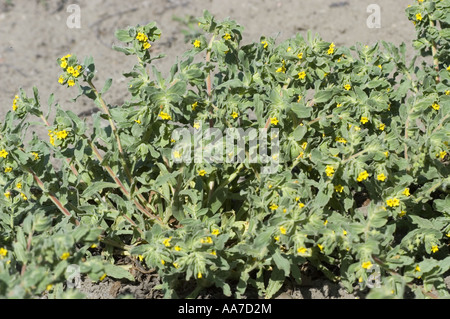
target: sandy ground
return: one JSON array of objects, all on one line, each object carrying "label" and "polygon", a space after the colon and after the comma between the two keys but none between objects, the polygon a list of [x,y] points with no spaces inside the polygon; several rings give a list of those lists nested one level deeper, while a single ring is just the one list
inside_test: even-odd
[{"label": "sandy ground", "polygon": [[[258,41],[261,35],[279,37],[279,41],[292,37],[297,33],[306,36],[307,29],[320,34],[324,40],[333,41],[338,46],[350,46],[358,42],[372,44],[380,40],[386,40],[398,44],[405,42],[408,48],[408,55],[412,55],[411,40],[416,36],[412,23],[407,20],[404,10],[412,0],[273,0],[155,0],[151,1],[89,0],[0,0],[0,121],[11,108],[13,99],[21,86],[30,96],[34,85],[39,88],[43,106],[52,92],[56,94],[56,100],[65,108],[69,108],[77,113],[88,111],[95,106],[85,98],[80,99],[74,104],[69,100],[78,94],[75,88],[70,89],[60,86],[57,82],[60,71],[55,59],[69,53],[75,54],[81,58],[92,54],[98,70],[97,86],[101,87],[107,78],[113,78],[112,88],[105,98],[110,104],[119,105],[128,99],[125,79],[122,74],[130,70],[135,60],[111,49],[116,29],[156,21],[163,32],[162,40],[151,47],[155,52],[168,54],[165,59],[158,61],[157,65],[164,74],[168,71],[178,56],[187,48],[181,30],[185,27],[172,19],[176,16],[182,18],[191,15],[198,18],[206,8],[218,19],[229,17],[244,26],[244,42]],[[329,289],[326,284],[319,283],[320,287],[314,287],[305,292],[293,289],[289,290],[288,298],[338,298],[353,298],[358,296],[347,294],[337,286]],[[381,28],[371,28],[367,27],[368,6],[374,2],[381,7]],[[81,28],[69,29],[66,23],[71,13],[66,12],[69,4],[78,4],[81,9]],[[115,286],[113,281],[106,287],[92,287],[98,290],[92,298],[100,298],[99,291],[108,292]],[[38,132],[45,139],[47,134],[43,130]]]}]

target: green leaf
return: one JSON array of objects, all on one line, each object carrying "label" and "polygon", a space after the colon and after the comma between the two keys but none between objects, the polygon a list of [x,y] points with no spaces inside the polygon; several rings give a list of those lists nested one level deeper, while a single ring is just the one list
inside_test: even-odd
[{"label": "green leaf", "polygon": [[105,272],[107,276],[112,277],[116,279],[127,279],[131,281],[135,281],[135,279],[129,271],[125,269],[120,266],[117,266],[112,264],[108,264],[106,265],[105,266]]},{"label": "green leaf", "polygon": [[285,276],[288,277],[290,273],[290,264],[289,260],[283,257],[277,249],[274,254],[272,256],[273,260],[278,268],[283,271]]},{"label": "green leaf", "polygon": [[310,118],[311,116],[311,108],[306,106],[306,105],[300,103],[296,103],[292,105],[291,110],[300,118]]},{"label": "green leaf", "polygon": [[105,84],[100,93],[101,93],[101,95],[105,94],[110,88],[112,84],[112,79],[110,78],[105,81]]},{"label": "green leaf", "polygon": [[130,35],[130,31],[128,30],[120,29],[115,32],[115,36],[119,41],[124,42],[129,42],[133,41],[134,38]]},{"label": "green leaf", "polygon": [[87,187],[81,196],[85,198],[87,197],[91,197],[94,194],[106,188],[115,188],[119,187],[117,184],[108,182],[94,182],[94,183]]},{"label": "green leaf", "polygon": [[281,289],[284,284],[285,278],[284,273],[283,271],[276,268],[272,271],[272,273],[269,282],[265,291],[266,292],[265,299],[270,299]]},{"label": "green leaf", "polygon": [[307,131],[307,130],[306,126],[302,125],[300,125],[294,130],[293,134],[293,138],[294,136],[295,141],[301,141],[306,133]]}]

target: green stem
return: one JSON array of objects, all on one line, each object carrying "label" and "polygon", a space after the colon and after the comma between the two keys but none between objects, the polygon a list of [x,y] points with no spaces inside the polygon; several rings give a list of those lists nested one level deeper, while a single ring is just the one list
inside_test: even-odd
[{"label": "green stem", "polygon": [[119,151],[119,155],[122,163],[122,165],[131,185],[134,185],[134,191],[139,194],[137,195],[140,200],[145,206],[149,208],[148,203],[145,199],[143,195],[139,191],[135,183],[134,184],[134,179],[129,169],[129,166],[126,159],[123,149],[118,131],[115,125],[110,112],[105,102],[94,85],[90,79],[88,83],[91,88],[95,94],[104,112],[107,116],[112,130],[115,136],[117,142],[117,146]]},{"label": "green stem", "polygon": [[[434,40],[431,41],[432,45],[431,50],[432,48],[432,54],[434,67],[436,72],[439,73],[439,61],[437,57],[437,55],[438,51],[437,46]],[[434,29],[435,25],[434,21],[430,19],[430,25],[432,29],[433,27]],[[436,78],[436,82],[439,83],[440,81],[439,75],[437,75]]]}]

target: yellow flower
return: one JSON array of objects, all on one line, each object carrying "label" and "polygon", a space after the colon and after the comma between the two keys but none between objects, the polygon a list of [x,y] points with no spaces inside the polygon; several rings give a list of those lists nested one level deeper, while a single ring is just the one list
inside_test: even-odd
[{"label": "yellow flower", "polygon": [[10,198],[11,194],[11,193],[12,192],[8,191],[4,193],[4,195],[8,200]]},{"label": "yellow flower", "polygon": [[201,238],[200,241],[202,244],[206,243],[210,244],[214,243],[213,242],[211,237],[207,237],[205,238]]},{"label": "yellow flower", "polygon": [[164,265],[165,265],[165,262],[162,258],[161,260],[161,264]]},{"label": "yellow flower", "polygon": [[389,207],[398,207],[400,203],[400,201],[396,198],[392,198],[394,199],[388,199],[386,202]]},{"label": "yellow flower", "polygon": [[12,105],[13,111],[16,111],[18,107],[17,104],[17,102],[19,98],[16,94],[14,101],[13,99],[13,107]]},{"label": "yellow flower", "polygon": [[383,131],[385,128],[385,124],[383,123],[382,122],[379,126],[379,130]]},{"label": "yellow flower", "polygon": [[58,80],[58,83],[63,84],[64,82],[64,77],[62,76],[60,76]]},{"label": "yellow flower", "polygon": [[[446,69],[446,70],[450,72],[450,64]],[[448,95],[447,93],[446,95]]]},{"label": "yellow flower", "polygon": [[357,180],[359,182],[366,180],[369,176],[368,172],[366,170],[362,172],[358,175]]},{"label": "yellow flower", "polygon": [[[446,90],[445,93],[445,95],[448,95],[446,96],[450,95],[450,90]],[[450,70],[450,65],[447,69],[450,71],[449,68]]]},{"label": "yellow flower", "polygon": [[231,35],[228,33],[227,32],[223,38],[226,40],[230,40],[231,39]]},{"label": "yellow flower", "polygon": [[172,120],[171,116],[168,114],[164,112],[160,112],[160,114],[158,116],[162,118],[164,120]]},{"label": "yellow flower", "polygon": [[39,159],[39,154],[35,152],[33,152],[30,154],[34,156],[34,159],[35,161]]},{"label": "yellow flower", "polygon": [[282,225],[279,229],[280,229],[281,234],[285,235],[287,231]]},{"label": "yellow flower", "polygon": [[283,66],[277,69],[276,72],[277,73],[285,73],[286,72],[286,68],[283,64]]},{"label": "yellow flower", "polygon": [[420,272],[421,270],[418,264],[415,268],[416,273],[417,272]]},{"label": "yellow flower", "polygon": [[292,47],[288,47],[286,51],[289,52],[292,50]]},{"label": "yellow flower", "polygon": [[143,45],[143,49],[146,50],[148,50],[151,46],[151,44],[147,42],[146,41]]},{"label": "yellow flower", "polygon": [[203,177],[204,176],[205,176],[207,172],[205,170],[202,170],[198,171],[198,174]]},{"label": "yellow flower", "polygon": [[329,56],[330,55],[334,53],[334,49],[335,47],[334,43],[331,43],[327,52]]},{"label": "yellow flower", "polygon": [[346,230],[343,230],[343,236],[346,236],[348,233]]},{"label": "yellow flower", "polygon": [[106,277],[107,276],[105,272],[99,279],[99,281],[103,281]]},{"label": "yellow flower", "polygon": [[335,106],[338,108],[342,107],[342,105],[343,104],[339,103]]},{"label": "yellow flower", "polygon": [[299,208],[303,208],[305,205],[306,204],[300,203],[298,204]]},{"label": "yellow flower", "polygon": [[170,246],[170,242],[172,238],[173,237],[168,237],[170,238],[165,238],[163,241],[164,246],[166,247],[170,247],[171,245]]},{"label": "yellow flower", "polygon": [[197,106],[198,106],[198,102],[196,102],[192,104],[192,109],[194,112]]},{"label": "yellow flower", "polygon": [[360,122],[363,124],[365,124],[370,120],[366,117],[361,117]]},{"label": "yellow flower", "polygon": [[17,189],[22,189],[22,185],[20,182],[16,184]]},{"label": "yellow flower", "polygon": [[380,173],[382,174],[377,175],[377,180],[381,181],[385,181],[386,177],[384,173]]},{"label": "yellow flower", "polygon": [[62,130],[64,131],[59,131],[55,132],[56,134],[57,139],[62,140],[66,138],[67,138],[68,134],[66,130]]},{"label": "yellow flower", "polygon": [[421,13],[417,13],[416,15],[416,19],[417,21],[421,21],[422,20],[422,16]]},{"label": "yellow flower", "polygon": [[362,268],[366,269],[370,269],[372,267],[372,263],[369,261],[364,262],[362,264]]},{"label": "yellow flower", "polygon": [[433,245],[431,248],[431,251],[434,253],[436,253],[439,249],[437,245]]},{"label": "yellow flower", "polygon": [[80,73],[78,70],[74,70],[72,74],[75,78],[79,77]]},{"label": "yellow flower", "polygon": [[268,207],[272,210],[277,210],[279,206],[273,203],[272,203],[270,207]]},{"label": "yellow flower", "polygon": [[327,176],[329,177],[333,176],[333,175],[335,172],[334,168],[331,166],[327,165],[326,169],[325,170]]},{"label": "yellow flower", "polygon": [[75,85],[75,81],[71,79],[67,81],[68,86],[71,87]]},{"label": "yellow flower", "polygon": [[61,68],[66,69],[68,65],[66,60],[62,60],[60,66]]},{"label": "yellow flower", "polygon": [[264,45],[264,48],[267,48],[268,46],[268,42],[264,40],[265,41],[263,41],[260,43]]},{"label": "yellow flower", "polygon": [[387,157],[385,158],[389,157],[389,152],[387,151],[385,153],[384,151],[384,155]]},{"label": "yellow flower", "polygon": [[328,223],[328,220],[325,220],[323,224],[325,227]]},{"label": "yellow flower", "polygon": [[75,70],[72,66],[70,66],[67,68],[67,72],[70,74],[73,74]]},{"label": "yellow flower", "polygon": [[317,245],[321,252],[322,252],[324,247],[322,246],[324,245],[318,244]]},{"label": "yellow flower", "polygon": [[435,102],[432,106],[433,109],[437,111],[438,110],[440,109],[440,105],[436,103]]},{"label": "yellow flower", "polygon": [[174,247],[175,251],[181,251],[181,247],[177,245],[177,246]]},{"label": "yellow flower", "polygon": [[201,279],[202,278],[202,274],[203,273],[199,272],[198,271],[197,278]]},{"label": "yellow flower", "polygon": [[347,143],[347,140],[345,138],[341,137],[336,137],[335,141],[338,142],[345,144]]},{"label": "yellow flower", "polygon": [[3,148],[0,152],[0,157],[5,158],[6,158],[9,153],[4,149]]},{"label": "yellow flower", "polygon": [[238,117],[238,113],[234,112],[231,114],[231,118],[232,116],[234,120],[235,119]]},{"label": "yellow flower", "polygon": [[304,254],[306,253],[308,249],[304,247],[301,247],[297,249],[297,252],[300,254]]},{"label": "yellow flower", "polygon": [[133,120],[138,124],[141,124],[141,121],[138,119]]},{"label": "yellow flower", "polygon": [[274,236],[274,240],[277,241],[279,241],[280,237],[279,239],[279,236]]},{"label": "yellow flower", "polygon": [[211,233],[211,234],[216,236],[220,234],[220,230],[218,229],[213,229]]},{"label": "yellow flower", "polygon": [[176,151],[174,151],[173,154],[174,158],[181,158],[181,156],[180,152]]},{"label": "yellow flower", "polygon": [[200,48],[201,45],[201,41],[197,39],[198,40],[195,40],[193,44],[195,46],[193,47]]},{"label": "yellow flower", "polygon": [[300,59],[304,58],[303,57],[303,53],[301,52],[296,56]]},{"label": "yellow flower", "polygon": [[346,84],[344,87],[345,90],[349,91],[351,89],[351,85],[350,84]]},{"label": "yellow flower", "polygon": [[442,159],[444,159],[447,154],[447,152],[445,151],[441,151],[443,152],[440,152],[438,156]]},{"label": "yellow flower", "polygon": [[13,170],[12,167],[6,167],[4,171],[6,173],[8,173],[12,171]]},{"label": "yellow flower", "polygon": [[298,73],[299,80],[300,79],[305,79],[306,75],[306,72],[304,71],[302,71]]},{"label": "yellow flower", "polygon": [[274,118],[272,118],[270,119],[270,123],[274,125],[277,125],[279,121],[275,116]]},{"label": "yellow flower", "polygon": [[149,40],[148,39],[147,35],[143,34],[145,33],[139,32],[137,36],[136,37],[137,40],[141,42],[145,42]]},{"label": "yellow flower", "polygon": [[336,192],[342,193],[344,189],[345,188],[341,185],[337,185],[334,187]]},{"label": "yellow flower", "polygon": [[405,188],[405,190],[401,193],[404,195],[409,197],[410,195],[410,193],[409,188]]},{"label": "yellow flower", "polygon": [[210,253],[211,255],[216,256],[217,255],[215,250],[212,250]]},{"label": "yellow flower", "polygon": [[63,260],[65,260],[69,258],[70,257],[70,253],[69,252],[65,252],[59,257]]},{"label": "yellow flower", "polygon": [[0,248],[0,256],[3,260],[4,256],[5,258],[8,252],[8,250],[4,248]]},{"label": "yellow flower", "polygon": [[406,211],[403,211],[403,210],[399,213],[399,217],[402,217],[406,215]]},{"label": "yellow flower", "polygon": [[301,146],[304,151],[307,147],[308,143],[306,142],[302,143],[302,146]]}]

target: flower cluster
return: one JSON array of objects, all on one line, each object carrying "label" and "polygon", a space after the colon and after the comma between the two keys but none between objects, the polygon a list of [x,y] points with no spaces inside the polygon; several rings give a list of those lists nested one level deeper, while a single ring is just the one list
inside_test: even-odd
[{"label": "flower cluster", "polygon": [[16,111],[18,107],[17,104],[17,103],[19,100],[19,96],[16,95],[13,101],[13,105],[12,107],[14,111]]},{"label": "flower cluster", "polygon": [[139,32],[136,37],[137,40],[141,43],[142,47],[144,50],[148,50],[151,46],[151,45],[148,41],[149,39],[147,35],[141,32]]},{"label": "flower cluster", "polygon": [[57,131],[58,130],[52,131],[53,130],[48,130],[48,134],[50,143],[51,144],[54,146],[55,146],[55,138],[58,140],[63,140],[67,138],[68,134],[69,133],[65,130]]},{"label": "flower cluster", "polygon": [[77,63],[76,58],[69,54],[59,59],[59,64],[61,68],[65,70],[65,73],[61,74],[59,78],[58,82],[62,85],[66,84],[70,87],[74,86],[76,82],[76,80],[83,72],[83,67]]}]

